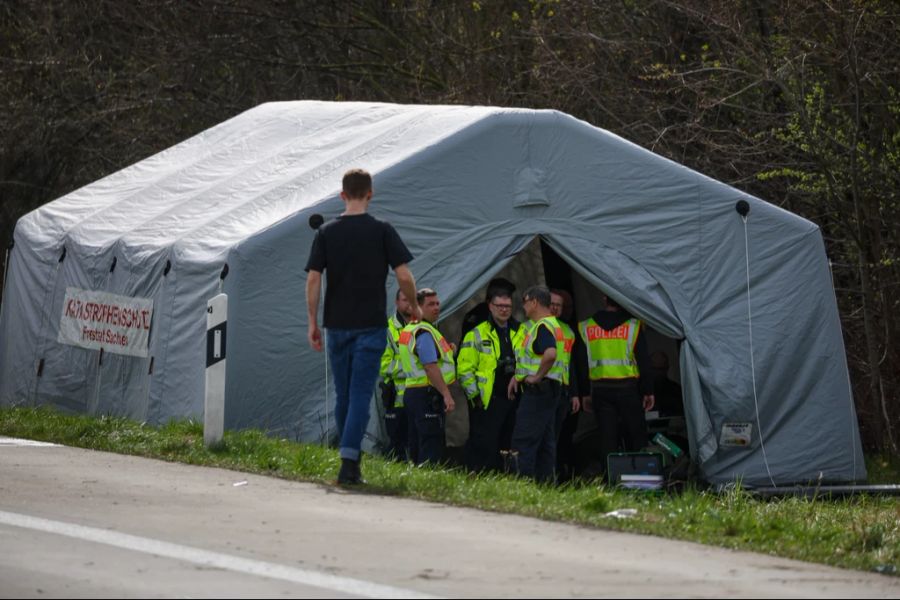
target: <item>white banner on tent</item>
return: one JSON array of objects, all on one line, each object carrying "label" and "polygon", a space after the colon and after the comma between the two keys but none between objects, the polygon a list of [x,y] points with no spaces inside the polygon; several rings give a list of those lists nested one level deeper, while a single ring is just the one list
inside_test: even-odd
[{"label": "white banner on tent", "polygon": [[60,323],[58,342],[90,349],[102,349],[107,352],[133,356],[144,357],[148,355],[149,334],[153,311],[153,299],[123,296],[99,291],[92,291],[69,287],[66,291]]}]

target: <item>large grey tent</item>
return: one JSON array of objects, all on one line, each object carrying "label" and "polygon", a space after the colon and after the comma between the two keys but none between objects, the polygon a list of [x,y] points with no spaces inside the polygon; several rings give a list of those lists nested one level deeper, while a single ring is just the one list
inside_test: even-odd
[{"label": "large grey tent", "polygon": [[[462,304],[538,236],[588,282],[616,298],[660,332],[681,342],[679,355],[691,450],[706,481],[722,483],[741,478],[748,485],[780,484],[818,479],[840,482],[864,480],[865,473],[836,302],[821,232],[813,223],[654,154],[608,132],[558,112],[480,107],[301,102],[263,104],[169,149],[60,198],[21,218],[16,227],[0,317],[0,402],[4,405],[50,405],[76,412],[123,415],[157,424],[175,417],[200,417],[203,411],[207,300],[221,289],[229,295],[226,428],[257,427],[306,441],[321,440],[329,423],[325,356],[307,348],[303,266],[314,234],[307,222],[313,212],[332,218],[343,210],[338,195],[342,172],[358,165],[374,173],[376,192],[372,213],[393,223],[416,257],[411,265],[418,281],[439,284],[446,315]],[[124,335],[103,338],[77,319],[92,319],[141,333],[128,355]],[[98,313],[106,298],[127,299],[117,308]],[[745,222],[735,207],[742,199],[750,209]]]}]

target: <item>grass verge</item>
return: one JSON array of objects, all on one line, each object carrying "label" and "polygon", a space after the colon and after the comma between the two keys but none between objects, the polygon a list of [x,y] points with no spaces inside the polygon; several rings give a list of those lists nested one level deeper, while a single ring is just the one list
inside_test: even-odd
[{"label": "grass verge", "polygon": [[[855,569],[900,575],[900,499],[862,496],[832,501],[791,498],[764,502],[739,489],[722,494],[690,487],[681,494],[654,494],[615,489],[596,484],[543,486],[511,477],[495,475],[474,476],[458,470],[420,468],[367,456],[362,465],[367,491],[630,532],[643,533]],[[227,432],[221,446],[208,450],[203,443],[202,425],[191,421],[176,421],[157,429],[122,418],[63,415],[49,409],[0,409],[0,435],[47,441],[73,446],[199,465],[219,467],[294,480],[332,484],[340,462],[335,450],[271,438],[258,431]],[[900,483],[900,465],[878,457],[867,461],[871,483]],[[625,508],[638,509],[635,516],[623,520],[606,514]]]}]

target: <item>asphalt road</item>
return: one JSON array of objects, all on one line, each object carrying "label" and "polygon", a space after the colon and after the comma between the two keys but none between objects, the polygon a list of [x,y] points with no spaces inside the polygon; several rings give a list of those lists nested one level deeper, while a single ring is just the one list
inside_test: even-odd
[{"label": "asphalt road", "polygon": [[376,495],[342,491],[336,488],[58,446],[27,445],[0,437],[0,597],[52,597],[468,597],[900,597],[900,579],[655,538],[611,532]]}]

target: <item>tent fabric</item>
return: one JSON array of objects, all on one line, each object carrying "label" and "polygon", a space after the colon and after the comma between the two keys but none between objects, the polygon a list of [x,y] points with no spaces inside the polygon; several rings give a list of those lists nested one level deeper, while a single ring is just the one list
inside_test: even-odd
[{"label": "tent fabric", "polygon": [[[663,333],[680,341],[680,363],[691,449],[703,477],[712,483],[781,484],[821,479],[838,482],[864,480],[865,473],[837,307],[821,233],[813,223],[654,154],[608,132],[556,111],[454,106],[428,106],[300,101],[263,104],[173,147],[35,210],[18,221],[0,318],[0,405],[50,405],[74,412],[123,415],[157,424],[176,417],[203,417],[206,301],[221,290],[229,295],[226,428],[256,427],[305,441],[323,441],[335,432],[325,356],[306,344],[305,261],[314,234],[307,222],[313,212],[333,219],[343,208],[338,195],[342,172],[357,165],[373,172],[376,192],[370,212],[393,223],[415,257],[411,266],[419,284],[441,289],[443,314],[451,314],[538,235],[588,281]],[[154,311],[147,358],[106,354],[57,342],[60,316],[67,287],[154,299]],[[734,423],[751,425],[748,445],[723,444],[723,429]],[[751,206],[746,224],[734,209],[739,199]]]}]

